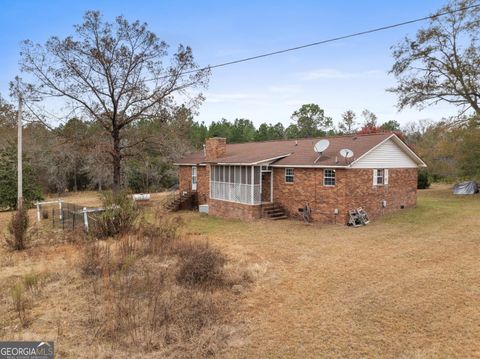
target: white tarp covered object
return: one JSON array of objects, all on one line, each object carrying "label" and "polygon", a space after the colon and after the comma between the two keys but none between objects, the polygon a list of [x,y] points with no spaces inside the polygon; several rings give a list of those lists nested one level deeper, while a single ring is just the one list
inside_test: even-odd
[{"label": "white tarp covered object", "polygon": [[133,200],[136,201],[149,201],[150,199],[150,194],[133,194]]},{"label": "white tarp covered object", "polygon": [[459,183],[453,186],[453,194],[460,195],[469,195],[474,194],[479,192],[479,188],[478,184],[474,181],[464,181],[466,182]]}]

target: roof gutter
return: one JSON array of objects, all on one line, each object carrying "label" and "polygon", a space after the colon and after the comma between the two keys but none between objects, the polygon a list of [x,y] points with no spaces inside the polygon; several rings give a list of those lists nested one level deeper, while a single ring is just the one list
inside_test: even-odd
[{"label": "roof gutter", "polygon": [[348,168],[351,166],[349,165],[271,165],[271,167],[280,168]]}]

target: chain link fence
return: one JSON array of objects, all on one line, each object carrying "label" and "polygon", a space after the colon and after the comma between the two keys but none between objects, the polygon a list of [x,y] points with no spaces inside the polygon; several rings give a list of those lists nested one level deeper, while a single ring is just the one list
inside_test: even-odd
[{"label": "chain link fence", "polygon": [[104,211],[103,208],[90,208],[84,207],[71,203],[67,203],[63,202],[61,208],[52,208],[52,226],[55,228],[59,228],[65,230],[75,230],[80,229],[88,232],[91,225],[96,220],[95,216]]}]

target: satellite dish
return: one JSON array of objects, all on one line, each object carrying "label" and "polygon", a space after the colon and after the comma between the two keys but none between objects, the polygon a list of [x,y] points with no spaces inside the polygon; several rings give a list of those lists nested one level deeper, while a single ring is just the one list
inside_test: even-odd
[{"label": "satellite dish", "polygon": [[314,151],[321,154],[323,152],[329,147],[329,140],[325,139],[322,139],[316,143],[314,147]]},{"label": "satellite dish", "polygon": [[352,150],[348,149],[341,149],[340,151],[340,155],[345,158],[349,158],[353,157],[354,154]]},{"label": "satellite dish", "polygon": [[329,146],[329,140],[325,139],[323,139],[319,141],[314,145],[314,151],[319,154],[319,155],[315,161],[314,160],[314,165],[319,160],[322,154]]}]

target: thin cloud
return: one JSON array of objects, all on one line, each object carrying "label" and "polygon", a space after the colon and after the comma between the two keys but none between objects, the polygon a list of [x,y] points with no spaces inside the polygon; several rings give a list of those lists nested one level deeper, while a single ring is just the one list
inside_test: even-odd
[{"label": "thin cloud", "polygon": [[234,101],[245,100],[253,99],[257,97],[251,94],[245,93],[224,93],[220,94],[212,93],[207,93],[206,95],[205,93],[206,102],[215,103],[221,103]]},{"label": "thin cloud", "polygon": [[328,68],[322,68],[309,71],[303,72],[298,73],[298,78],[302,80],[332,79],[343,79],[364,78],[379,77],[385,75],[385,72],[380,70],[371,70],[356,72],[349,72],[336,69]]},{"label": "thin cloud", "polygon": [[286,95],[291,95],[300,93],[302,89],[301,88],[300,86],[270,86],[269,88],[268,86],[268,91],[275,94]]}]

